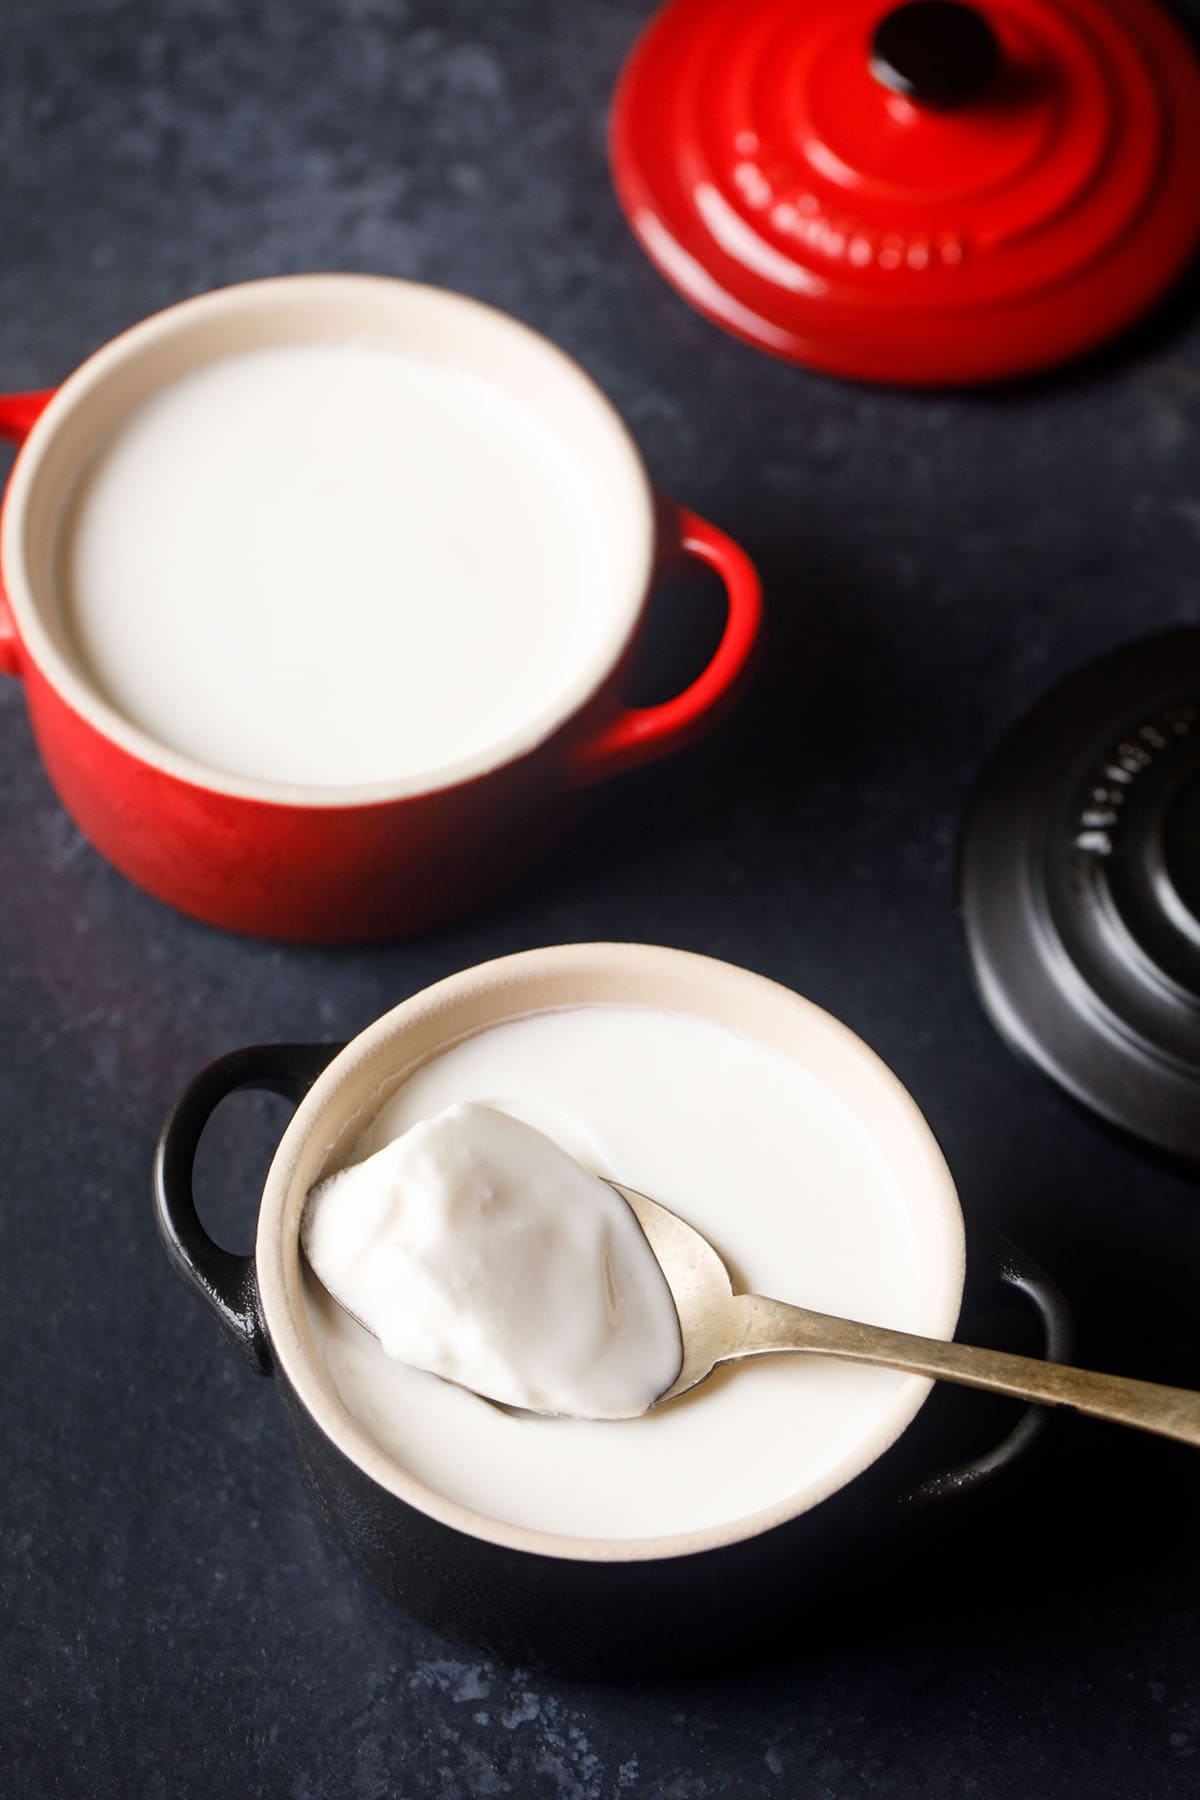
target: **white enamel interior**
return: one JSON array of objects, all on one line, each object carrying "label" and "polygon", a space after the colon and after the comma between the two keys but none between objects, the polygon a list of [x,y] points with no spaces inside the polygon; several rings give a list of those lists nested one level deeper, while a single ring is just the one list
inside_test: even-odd
[{"label": "white enamel interior", "polygon": [[565,1536],[500,1521],[443,1497],[389,1458],[349,1414],[327,1378],[304,1303],[298,1240],[300,1214],[310,1185],[340,1165],[386,1099],[411,1072],[450,1045],[504,1021],[551,1009],[607,1004],[648,1006],[702,1018],[752,1037],[815,1072],[866,1128],[885,1158],[910,1221],[922,1283],[916,1328],[931,1336],[951,1337],[957,1320],[963,1281],[963,1222],[949,1170],[916,1105],[894,1076],[853,1033],[820,1009],[770,981],[704,957],[639,945],[598,944],[530,951],[465,971],[419,994],[384,1016],[339,1054],[301,1105],[280,1143],[263,1192],[256,1253],[261,1298],[276,1357],[300,1400],[326,1435],[382,1488],[447,1525],[479,1538],[536,1553],[596,1561],[642,1560],[712,1549],[756,1534],[810,1509],[870,1465],[910,1423],[931,1385],[918,1377],[899,1378],[886,1408],[836,1467],[779,1503],[746,1517],[674,1535],[620,1539]]},{"label": "white enamel interior", "polygon": [[[214,291],[160,312],[108,343],[67,378],[36,423],[14,466],[5,500],[0,548],[6,593],[24,650],[72,707],[106,736],[154,767],[205,788],[246,798],[306,806],[334,807],[398,799],[472,779],[535,749],[585,706],[617,666],[634,633],[646,598],[654,551],[653,496],[639,454],[618,414],[578,365],[533,331],[492,308],[446,290],[386,277],[335,274],[279,277]],[[608,612],[586,665],[542,709],[485,751],[401,779],[356,786],[309,786],[241,777],[180,755],[137,727],[106,701],[86,677],[59,615],[55,577],[58,535],[80,472],[128,414],[164,384],[209,362],[263,347],[348,341],[394,346],[471,373],[499,387],[553,435],[585,477],[611,557]]]}]

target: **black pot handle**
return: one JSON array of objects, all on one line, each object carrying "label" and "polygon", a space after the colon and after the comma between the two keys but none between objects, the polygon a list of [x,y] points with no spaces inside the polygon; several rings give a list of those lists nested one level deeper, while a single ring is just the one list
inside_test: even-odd
[{"label": "black pot handle", "polygon": [[[1074,1343],[1074,1320],[1068,1304],[1057,1284],[1029,1256],[992,1228],[980,1234],[990,1255],[989,1277],[1017,1294],[1035,1311],[1041,1328],[1043,1357],[1050,1362],[1070,1362]],[[917,1507],[974,1492],[1006,1472],[1038,1444],[1048,1426],[1052,1409],[1037,1405],[1027,1406],[1016,1424],[997,1445],[975,1457],[923,1478],[900,1498],[902,1507]]]},{"label": "black pot handle", "polygon": [[283,1044],[251,1047],[229,1053],[208,1066],[186,1087],[164,1124],[156,1149],[154,1185],[158,1229],[173,1265],[197,1295],[212,1309],[222,1330],[260,1375],[272,1373],[269,1340],[259,1303],[254,1255],[238,1256],[220,1247],[208,1234],[197,1215],[192,1184],[194,1161],[203,1130],[217,1107],[228,1095],[243,1089],[265,1090],[299,1103],[342,1046],[327,1044]]}]

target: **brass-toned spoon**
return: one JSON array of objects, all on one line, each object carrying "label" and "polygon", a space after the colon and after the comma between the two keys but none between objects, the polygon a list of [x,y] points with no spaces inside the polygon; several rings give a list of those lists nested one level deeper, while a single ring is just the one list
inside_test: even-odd
[{"label": "brass-toned spoon", "polygon": [[735,1293],[728,1270],[716,1250],[701,1233],[671,1211],[643,1195],[614,1183],[633,1211],[665,1275],[679,1319],[684,1359],[676,1380],[654,1404],[665,1404],[705,1381],[720,1364],[765,1354],[796,1352],[882,1366],[1047,1405],[1066,1405],[1077,1412],[1200,1446],[1200,1393],[1069,1367],[1019,1355],[933,1339],[823,1314],[760,1296]]}]

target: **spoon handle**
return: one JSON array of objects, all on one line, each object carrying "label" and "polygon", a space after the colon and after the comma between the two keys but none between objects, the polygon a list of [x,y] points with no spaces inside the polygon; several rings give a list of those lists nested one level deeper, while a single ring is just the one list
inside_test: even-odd
[{"label": "spoon handle", "polygon": [[1200,1393],[1066,1366],[1024,1356],[923,1337],[812,1312],[762,1296],[737,1296],[740,1331],[736,1342],[723,1360],[777,1352],[802,1352],[882,1366],[1048,1405],[1065,1405],[1080,1413],[1200,1446]]}]

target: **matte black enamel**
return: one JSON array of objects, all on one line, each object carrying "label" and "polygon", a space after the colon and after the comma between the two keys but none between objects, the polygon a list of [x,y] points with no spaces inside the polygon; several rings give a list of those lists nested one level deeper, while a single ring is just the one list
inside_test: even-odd
[{"label": "matte black enamel", "polygon": [[1011,1046],[1101,1117],[1192,1166],[1200,1166],[1200,630],[1187,627],[1128,645],[1068,679],[1038,703],[1001,744],[978,786],[962,847],[963,923],[977,986],[989,1016]]},{"label": "matte black enamel", "polygon": [[[1047,1361],[1069,1363],[1074,1353],[1075,1334],[1072,1314],[1062,1290],[1027,1254],[992,1228],[975,1233],[984,1240],[986,1277],[991,1285],[1002,1287],[1028,1304],[1035,1317],[1040,1338],[1040,1353]],[[1019,1461],[1046,1428],[1050,1418],[1043,1407],[1025,1406],[1010,1431],[993,1445],[970,1458],[922,1477],[902,1498],[904,1505],[918,1506],[978,1491]],[[968,1318],[972,1302],[970,1292],[964,1298],[964,1315]],[[960,1324],[959,1334],[967,1341],[976,1341]]]},{"label": "matte black enamel", "polygon": [[[259,1305],[252,1258],[234,1257],[213,1242],[197,1218],[191,1187],[192,1163],[205,1123],[226,1095],[246,1087],[266,1088],[298,1102],[340,1046],[283,1044],[238,1051],[209,1066],[186,1090],[164,1126],[157,1157],[155,1190],[160,1229],[172,1260],[254,1368],[275,1374],[303,1478],[318,1511],[356,1564],[385,1595],[441,1634],[509,1661],[610,1678],[707,1666],[771,1648],[772,1637],[793,1627],[798,1602],[812,1603],[861,1578],[865,1567],[905,1551],[931,1525],[938,1534],[969,1497],[993,1488],[1024,1461],[1048,1430],[1049,1413],[1026,1407],[997,1440],[968,1456],[956,1434],[938,1428],[940,1389],[894,1446],[865,1472],[822,1504],[780,1527],[716,1551],[626,1563],[597,1563],[516,1551],[452,1529],[383,1489],[335,1446],[304,1406],[274,1359]],[[993,1231],[974,1229],[962,1321],[967,1336],[972,1316],[1012,1297],[1022,1301],[1036,1322],[1042,1354],[1065,1360],[1071,1351],[1072,1319],[1060,1291],[1032,1261]]]},{"label": "matte black enamel", "polygon": [[222,1101],[237,1090],[256,1089],[275,1093],[297,1104],[342,1046],[335,1044],[282,1044],[250,1047],[228,1053],[205,1068],[184,1090],[165,1122],[157,1144],[154,1169],[155,1210],[159,1231],[173,1266],[214,1313],[224,1334],[260,1374],[272,1373],[270,1346],[259,1303],[253,1256],[236,1256],[214,1243],[197,1215],[192,1185],[194,1161],[204,1127]]}]

